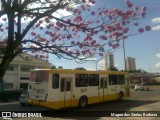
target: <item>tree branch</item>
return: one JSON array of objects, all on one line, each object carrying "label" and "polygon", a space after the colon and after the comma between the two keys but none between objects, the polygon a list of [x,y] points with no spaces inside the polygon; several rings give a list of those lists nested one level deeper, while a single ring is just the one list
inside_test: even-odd
[{"label": "tree branch", "polygon": [[32,28],[34,24],[40,19],[49,15],[50,14],[51,14],[63,6],[56,6],[50,10],[46,11],[42,14],[38,14],[40,15],[38,16],[32,21],[31,22],[26,28],[23,32],[22,34],[22,38],[21,36],[22,40],[24,37],[28,32],[31,28],[31,26]]}]

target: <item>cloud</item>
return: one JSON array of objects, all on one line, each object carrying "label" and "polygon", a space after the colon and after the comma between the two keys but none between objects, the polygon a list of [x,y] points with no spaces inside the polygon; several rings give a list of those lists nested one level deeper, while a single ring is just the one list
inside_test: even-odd
[{"label": "cloud", "polygon": [[67,16],[71,16],[72,14],[72,13],[65,10],[61,10],[63,9],[56,11],[58,12],[53,13],[53,16],[60,18],[67,17]]},{"label": "cloud", "polygon": [[95,70],[95,68],[91,67],[89,67],[85,69],[90,70],[96,71]]},{"label": "cloud", "polygon": [[152,30],[160,30],[160,25],[152,27]]},{"label": "cloud", "polygon": [[155,65],[156,68],[160,68],[160,63],[159,63]]},{"label": "cloud", "polygon": [[[155,65],[156,68],[160,68],[160,62]],[[156,56],[159,60],[160,58],[160,53],[157,53]]]},{"label": "cloud", "polygon": [[160,30],[160,24],[159,26],[160,21],[160,17],[155,17],[157,18],[153,18],[152,21],[153,23],[158,24],[154,26],[153,25],[152,30]]},{"label": "cloud", "polygon": [[160,23],[160,17],[156,17],[158,18],[153,18],[152,21],[154,23]]},{"label": "cloud", "polygon": [[5,21],[1,19],[6,18],[7,18],[7,15],[3,15],[2,17],[1,15],[0,22],[1,24],[5,24],[9,21],[7,20]]},{"label": "cloud", "polygon": [[155,55],[157,56],[156,57],[160,59],[160,53],[159,53]]},{"label": "cloud", "polygon": [[103,59],[99,61],[98,62],[99,65],[104,65],[105,64],[105,60]]},{"label": "cloud", "polygon": [[114,65],[115,67],[119,67],[119,65],[117,64]]}]

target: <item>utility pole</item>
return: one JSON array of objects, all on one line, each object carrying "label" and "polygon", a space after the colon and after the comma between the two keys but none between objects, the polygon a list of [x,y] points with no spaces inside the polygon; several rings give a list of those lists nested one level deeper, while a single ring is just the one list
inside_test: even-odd
[{"label": "utility pole", "polygon": [[124,61],[124,71],[126,71],[126,62],[125,57],[126,59],[125,54],[125,50],[124,39],[123,40],[123,49]]}]

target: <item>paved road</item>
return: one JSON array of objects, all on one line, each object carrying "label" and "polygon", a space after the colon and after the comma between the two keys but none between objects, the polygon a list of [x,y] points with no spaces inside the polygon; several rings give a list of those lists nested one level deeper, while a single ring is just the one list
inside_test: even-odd
[{"label": "paved road", "polygon": [[[0,111],[32,111],[41,112],[45,111],[45,113],[51,113],[55,115],[54,119],[62,119],[66,118],[63,116],[68,116],[67,119],[79,119],[81,120],[82,118],[73,117],[75,116],[73,115],[80,114],[78,115],[83,116],[85,115],[82,120],[86,119],[86,120],[90,119],[94,120],[95,119],[101,119],[98,117],[92,117],[86,118],[86,116],[93,116],[97,114],[104,113],[109,114],[112,110],[113,114],[114,112],[116,113],[119,111],[126,111],[124,112],[131,111],[160,111],[160,94],[159,96],[160,90],[160,86],[152,88],[150,91],[136,91],[132,90],[131,93],[132,93],[130,97],[121,101],[115,101],[99,104],[88,106],[87,108],[83,109],[76,109],[78,108],[61,110],[57,112],[46,108],[34,106],[29,106],[21,107],[18,103],[6,104],[0,104]],[[124,118],[124,117],[119,118],[115,117],[113,117],[109,119],[134,119],[132,118],[136,119],[136,117]],[[43,118],[39,118],[37,119],[39,120],[50,120],[54,118],[45,117],[41,117]],[[150,119],[150,120],[154,119],[155,120],[157,119],[158,120],[158,117],[148,117],[145,119]],[[22,119],[25,120],[30,120],[32,119],[30,118],[24,118]],[[102,120],[108,119],[108,117],[103,117]],[[35,120],[38,118],[31,118],[34,120]],[[18,118],[16,119],[21,120],[22,118]],[[141,118],[144,119],[144,118],[145,117]]]}]

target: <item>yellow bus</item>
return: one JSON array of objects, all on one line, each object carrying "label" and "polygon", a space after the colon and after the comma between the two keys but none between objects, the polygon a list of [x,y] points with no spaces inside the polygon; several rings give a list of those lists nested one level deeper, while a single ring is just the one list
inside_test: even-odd
[{"label": "yellow bus", "polygon": [[124,97],[128,97],[129,95],[129,79],[128,74],[127,72],[107,71],[99,71],[77,70],[55,69],[36,69],[31,72],[31,74],[29,82],[29,89],[28,87],[29,95],[28,104],[42,106],[55,109],[60,109],[70,107],[74,107],[78,106],[80,107],[84,107],[90,104],[104,102],[114,100],[121,99]]}]

